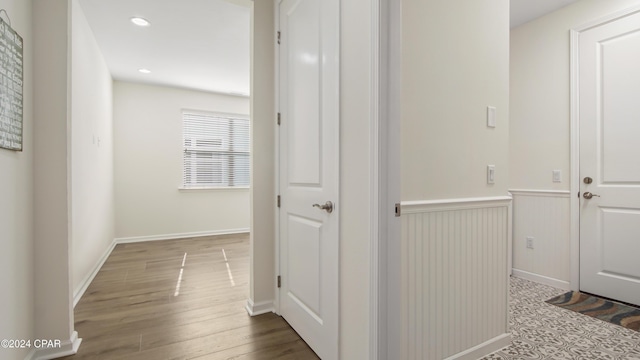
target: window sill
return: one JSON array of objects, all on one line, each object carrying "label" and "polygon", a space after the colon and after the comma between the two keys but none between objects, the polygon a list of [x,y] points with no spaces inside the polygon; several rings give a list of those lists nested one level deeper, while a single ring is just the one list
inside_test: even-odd
[{"label": "window sill", "polygon": [[243,187],[185,187],[180,187],[177,189],[181,192],[190,192],[194,191],[198,192],[205,191],[211,191],[215,192],[220,191],[247,191],[251,188],[247,186]]}]

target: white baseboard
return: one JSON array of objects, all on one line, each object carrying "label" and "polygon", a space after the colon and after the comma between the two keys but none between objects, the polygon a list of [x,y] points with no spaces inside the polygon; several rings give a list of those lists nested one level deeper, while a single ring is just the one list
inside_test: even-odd
[{"label": "white baseboard", "polygon": [[494,352],[510,345],[511,343],[511,337],[509,333],[505,333],[467,350],[447,358],[444,360],[472,360],[479,359]]},{"label": "white baseboard", "polygon": [[271,312],[275,312],[275,309],[273,301],[265,301],[257,303],[254,303],[252,299],[248,299],[245,308],[250,316],[255,316]]},{"label": "white baseboard", "polygon": [[572,289],[569,282],[548,277],[542,275],[536,274],[521,270],[517,269],[512,269],[512,275],[520,278],[550,286],[568,291]]},{"label": "white baseboard", "polygon": [[74,290],[73,303],[74,308],[80,300],[95,277],[117,244],[114,238],[109,247],[105,251],[96,264],[94,268],[83,280],[78,288]]},{"label": "white baseboard", "polygon": [[117,244],[134,243],[138,242],[155,241],[178,239],[200,237],[206,236],[227,235],[246,233],[250,232],[250,228],[242,228],[240,229],[232,229],[224,230],[208,231],[194,232],[184,233],[168,234],[145,236],[130,237],[120,238],[116,238],[115,240]]},{"label": "white baseboard", "polygon": [[70,339],[63,341],[62,342],[60,347],[52,348],[44,348],[38,349],[31,353],[25,360],[48,360],[76,354],[81,343],[83,339],[78,338],[78,334],[75,330],[71,335]]}]

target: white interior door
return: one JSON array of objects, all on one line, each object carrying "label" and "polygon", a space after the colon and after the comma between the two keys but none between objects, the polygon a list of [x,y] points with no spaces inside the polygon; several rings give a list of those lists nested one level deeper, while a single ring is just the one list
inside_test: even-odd
[{"label": "white interior door", "polygon": [[581,210],[580,217],[580,290],[598,295],[640,305],[640,178],[640,14],[636,13],[582,32],[579,36],[579,94]]},{"label": "white interior door", "polygon": [[[281,124],[279,128],[279,185],[281,198],[280,219],[280,313],[322,359],[338,359],[338,324],[339,204],[338,200],[339,166],[339,0],[282,0],[279,6],[280,31],[279,60]],[[333,205],[332,209],[323,209],[329,202]]]}]

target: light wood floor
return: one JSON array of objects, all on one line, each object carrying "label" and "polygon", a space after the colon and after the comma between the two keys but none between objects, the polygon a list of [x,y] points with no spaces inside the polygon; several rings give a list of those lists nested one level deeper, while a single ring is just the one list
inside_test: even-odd
[{"label": "light wood floor", "polygon": [[83,341],[78,353],[64,359],[151,359],[155,360],[172,359],[319,359],[281,317],[271,313],[250,318],[244,308],[248,295],[249,267],[249,246],[248,235],[221,236],[117,245],[75,309],[75,327]]}]

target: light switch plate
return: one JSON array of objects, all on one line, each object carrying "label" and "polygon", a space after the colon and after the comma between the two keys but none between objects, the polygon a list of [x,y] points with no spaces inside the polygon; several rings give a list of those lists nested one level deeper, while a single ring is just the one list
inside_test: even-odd
[{"label": "light switch plate", "polygon": [[487,127],[495,128],[496,126],[496,108],[492,106],[488,106],[487,109]]},{"label": "light switch plate", "polygon": [[490,184],[494,184],[495,182],[495,165],[488,165],[487,168],[487,183]]},{"label": "light switch plate", "polygon": [[553,173],[553,182],[558,182],[556,183],[562,182],[561,170],[553,170],[552,175]]}]

